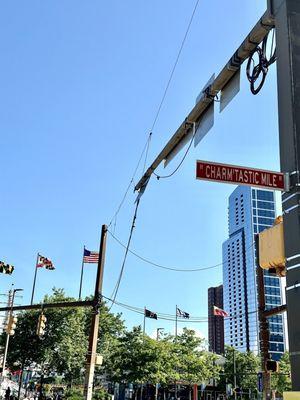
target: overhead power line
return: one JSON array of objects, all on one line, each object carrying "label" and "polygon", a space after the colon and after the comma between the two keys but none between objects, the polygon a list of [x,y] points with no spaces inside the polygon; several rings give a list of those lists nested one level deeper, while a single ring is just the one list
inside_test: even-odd
[{"label": "overhead power line", "polygon": [[[176,272],[196,272],[213,269],[226,264],[226,262],[222,262],[210,266],[204,267],[187,268],[187,269],[175,267],[171,267],[156,263],[140,255],[134,251],[129,248],[128,251],[130,253],[139,259],[146,263],[155,267],[159,268]],[[109,230],[108,231],[108,232],[115,241],[124,248],[126,249],[128,247],[123,243]],[[253,243],[245,250],[248,250],[255,245]]]},{"label": "overhead power line", "polygon": [[[129,305],[112,299],[103,295],[102,296],[103,298],[108,301],[112,302],[116,305],[120,307],[141,315],[144,315],[144,308]],[[193,323],[208,323],[208,318],[206,317],[197,317],[189,315],[191,316],[187,319],[188,318],[178,318],[178,322]],[[165,313],[155,312],[157,315],[158,319],[170,321],[175,321],[177,317],[173,314],[169,314]],[[260,311],[256,310],[255,311],[251,311],[246,313],[237,313],[224,318],[224,320],[228,320],[238,318],[240,318],[246,315],[256,314]]]},{"label": "overhead power line", "polygon": [[111,309],[116,299],[120,285],[122,279],[125,266],[127,257],[129,251],[129,247],[131,242],[133,231],[135,226],[135,222],[137,217],[137,213],[140,202],[140,199],[137,199],[136,204],[134,215],[133,217],[128,240],[126,247],[125,245],[125,252],[119,276],[116,283],[115,287],[111,296],[113,298],[112,301],[110,308]]},{"label": "overhead power line", "polygon": [[161,100],[158,107],[157,111],[155,115],[151,129],[151,132],[153,132],[155,126],[162,108],[164,102],[171,83],[175,71],[185,43],[191,26],[200,0],[197,0],[196,2],[193,10],[187,27],[182,41],[176,58],[173,66],[166,86]]},{"label": "overhead power line", "polygon": [[108,226],[111,226],[114,220],[116,224],[117,217],[123,205],[128,194],[130,188],[134,183],[134,179],[144,155],[145,154],[143,169],[143,174],[145,171],[152,134],[154,129],[160,113],[164,102],[175,71],[181,54],[189,32],[196,11],[200,0],[197,0],[192,13],[187,27],[182,41],[177,55],[164,91],[162,98],[160,102],[152,124],[149,135],[148,133],[146,142],[142,151],[135,169],[119,205],[110,221]]}]

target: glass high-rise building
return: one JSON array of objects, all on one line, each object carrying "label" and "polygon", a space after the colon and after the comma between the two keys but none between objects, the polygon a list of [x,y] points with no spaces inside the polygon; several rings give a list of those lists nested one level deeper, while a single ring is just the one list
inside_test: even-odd
[{"label": "glass high-rise building", "polygon": [[[233,318],[226,318],[224,322],[225,344],[234,347],[240,351],[248,351],[259,352],[259,334],[257,288],[256,279],[256,254],[254,239],[256,234],[273,225],[275,217],[276,205],[276,199],[273,191],[243,186],[238,186],[229,197],[229,210],[228,214],[229,238],[223,244],[223,274],[224,308]],[[279,360],[285,349],[285,333],[283,315],[277,315],[268,318],[270,335],[269,349],[272,359]],[[280,278],[264,270],[265,296],[267,309],[283,304],[282,284]]]}]

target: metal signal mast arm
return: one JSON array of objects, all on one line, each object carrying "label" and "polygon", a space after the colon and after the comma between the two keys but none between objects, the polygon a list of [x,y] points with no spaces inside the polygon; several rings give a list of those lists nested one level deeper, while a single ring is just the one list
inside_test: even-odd
[{"label": "metal signal mast arm", "polygon": [[143,190],[147,184],[152,174],[160,164],[164,160],[168,158],[172,152],[174,152],[183,146],[187,137],[191,135],[191,124],[186,124],[186,122],[199,124],[201,117],[204,113],[209,105],[214,101],[214,97],[222,90],[223,90],[239,69],[242,64],[251,54],[256,47],[274,27],[274,17],[268,12],[266,12],[260,19],[219,74],[209,86],[207,91],[203,92],[198,102],[197,103],[159,154],[146,171],[135,187],[136,192],[137,191]]}]

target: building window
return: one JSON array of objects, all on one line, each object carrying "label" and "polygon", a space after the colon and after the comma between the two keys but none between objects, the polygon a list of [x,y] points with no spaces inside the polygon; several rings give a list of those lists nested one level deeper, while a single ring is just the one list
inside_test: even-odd
[{"label": "building window", "polygon": [[271,191],[269,191],[257,190],[257,199],[260,200],[274,201],[274,193]]}]

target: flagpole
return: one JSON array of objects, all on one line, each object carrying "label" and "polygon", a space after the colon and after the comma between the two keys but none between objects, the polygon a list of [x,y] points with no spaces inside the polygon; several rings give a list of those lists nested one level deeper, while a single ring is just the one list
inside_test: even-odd
[{"label": "flagpole", "polygon": [[82,260],[81,273],[80,283],[79,294],[79,300],[81,300],[82,285],[83,281],[83,275],[84,263],[84,259],[85,247],[84,245],[83,252]]},{"label": "flagpole", "polygon": [[177,342],[177,333],[178,323],[178,319],[177,312],[178,306],[176,305],[175,321],[175,338]]},{"label": "flagpole", "polygon": [[144,307],[144,313],[143,328],[143,338],[145,336],[145,332],[146,320],[146,307]]},{"label": "flagpole", "polygon": [[[175,323],[175,343],[177,343],[178,326],[178,317],[177,313],[178,307],[176,303]],[[175,388],[174,395],[175,399],[177,399],[177,382],[175,379],[174,386],[175,384]]]},{"label": "flagpole", "polygon": [[32,291],[31,302],[31,306],[33,303],[34,294],[36,281],[37,272],[37,268],[39,257],[39,253],[37,253],[37,257],[35,267],[35,271],[33,285]]},{"label": "flagpole", "polygon": [[[145,335],[146,319],[146,307],[144,307],[144,313],[143,328],[143,344],[145,340]],[[141,400],[143,399],[143,381],[141,384],[140,399]]]}]

